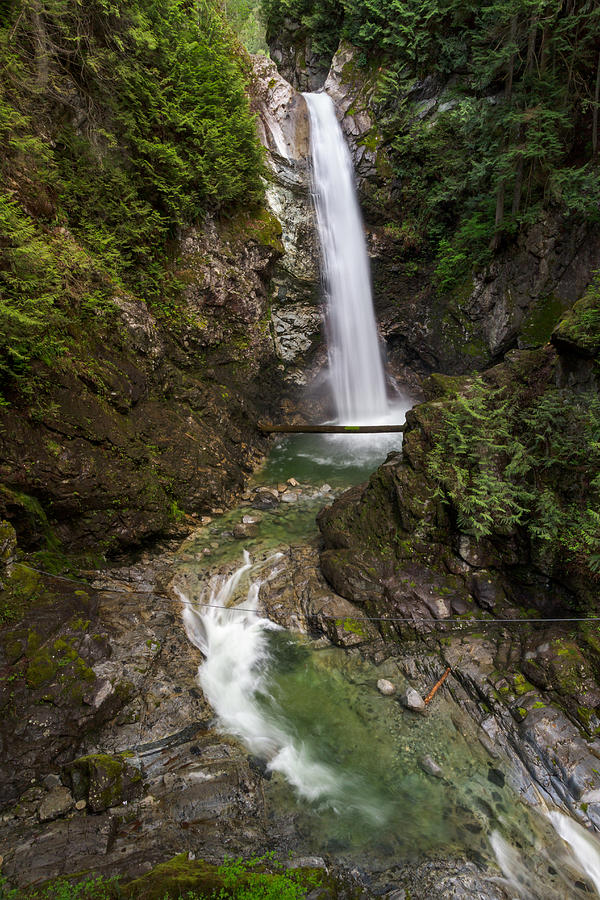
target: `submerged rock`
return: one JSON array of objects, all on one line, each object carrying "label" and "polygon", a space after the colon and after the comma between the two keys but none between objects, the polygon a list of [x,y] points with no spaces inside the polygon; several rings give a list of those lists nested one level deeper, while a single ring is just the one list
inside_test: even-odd
[{"label": "submerged rock", "polygon": [[258,525],[254,523],[239,523],[234,526],[233,533],[234,538],[241,540],[257,537],[259,530]]},{"label": "submerged rock", "polygon": [[419,765],[424,772],[436,778],[443,778],[443,769],[428,755],[420,759]]}]

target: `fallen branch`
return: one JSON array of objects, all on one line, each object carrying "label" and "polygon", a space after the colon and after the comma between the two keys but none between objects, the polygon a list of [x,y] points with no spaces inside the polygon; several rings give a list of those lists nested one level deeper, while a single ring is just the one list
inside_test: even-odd
[{"label": "fallen branch", "polygon": [[433,698],[438,690],[447,678],[451,671],[451,667],[448,667],[429,693],[424,699],[424,702],[427,706]]},{"label": "fallen branch", "polygon": [[348,434],[357,433],[362,434],[391,433],[404,432],[405,425],[331,425],[325,424],[313,425],[275,424],[263,422],[258,422],[258,428],[264,433],[284,433],[291,434],[295,433],[324,434]]}]

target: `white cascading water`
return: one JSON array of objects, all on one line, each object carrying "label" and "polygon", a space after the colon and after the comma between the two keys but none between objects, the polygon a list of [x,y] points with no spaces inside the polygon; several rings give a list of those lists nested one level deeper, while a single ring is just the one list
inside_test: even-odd
[{"label": "white cascading water", "polygon": [[[180,590],[176,589],[183,606],[183,619],[188,639],[204,654],[205,660],[198,670],[198,681],[206,697],[216,713],[222,730],[239,738],[251,752],[266,761],[268,770],[281,773],[300,795],[308,800],[324,802],[335,810],[355,806],[357,811],[373,821],[380,821],[383,813],[361,794],[359,784],[349,786],[347,777],[314,759],[305,743],[289,733],[264,708],[259,699],[268,692],[267,673],[269,664],[268,631],[280,627],[258,614],[257,607],[261,580],[251,580],[246,596],[236,605],[230,605],[243,576],[253,569],[249,554],[244,550],[244,563],[229,577],[215,576],[205,594],[192,602]],[[283,555],[277,553],[270,559],[274,562]]]},{"label": "white cascading water", "polygon": [[324,283],[327,297],[328,346],[331,384],[339,422],[346,424],[384,423],[389,412],[385,378],[371,293],[370,270],[360,212],[356,195],[352,160],[336,116],[333,102],[326,93],[306,93],[305,97],[310,114],[313,191],[322,254]]},{"label": "white cascading water", "polygon": [[504,874],[506,881],[521,900],[564,900],[572,897],[572,881],[567,874],[569,869],[578,873],[580,877],[587,878],[595,888],[596,896],[600,895],[600,843],[598,839],[572,818],[556,810],[545,812],[557,835],[564,841],[562,848],[554,848],[552,857],[542,848],[537,847],[537,855],[541,854],[558,869],[563,871],[555,873],[559,876],[557,885],[553,888],[546,884],[541,885],[537,879],[536,873],[532,868],[530,858],[519,849],[506,841],[498,831],[493,832],[490,839],[498,864]]},{"label": "white cascading water", "polygon": [[548,815],[551,822],[558,835],[566,842],[579,869],[593,884],[598,894],[600,895],[600,844],[597,837],[590,833],[572,818],[558,811],[551,811]]}]

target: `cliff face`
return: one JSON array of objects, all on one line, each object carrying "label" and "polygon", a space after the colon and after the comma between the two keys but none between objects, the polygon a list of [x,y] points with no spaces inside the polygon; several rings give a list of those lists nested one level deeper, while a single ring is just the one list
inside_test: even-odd
[{"label": "cliff face", "polygon": [[317,368],[323,357],[322,336],[323,324],[318,239],[310,190],[310,143],[308,111],[302,94],[280,75],[274,63],[262,55],[253,58],[252,107],[256,114],[260,139],[267,151],[266,202],[270,210],[280,223],[283,254],[274,265],[270,288],[272,329],[276,352],[284,367],[284,380],[291,386],[305,384],[316,362]]},{"label": "cliff face", "polygon": [[0,509],[15,525],[25,548],[51,546],[58,538],[76,549],[112,550],[185,528],[189,516],[200,516],[228,503],[267,445],[255,426],[260,415],[270,411],[281,391],[281,379],[270,331],[267,287],[274,263],[282,252],[279,223],[264,209],[220,223],[208,220],[203,229],[191,229],[182,237],[175,272],[183,285],[181,301],[168,316],[156,317],[145,303],[123,294],[116,295],[104,326],[79,337],[85,348],[85,362],[70,366],[68,359],[49,371],[38,368],[43,387],[29,408],[2,408]]},{"label": "cliff face", "polygon": [[[279,74],[266,57],[257,57],[247,77],[250,104],[264,152],[262,172],[264,201],[248,196],[247,205],[231,204],[191,226],[173,228],[166,253],[137,243],[136,251],[146,253],[151,291],[127,289],[127,283],[106,270],[104,258],[91,258],[85,236],[99,232],[96,223],[83,233],[55,222],[77,214],[76,198],[66,196],[74,208],[67,214],[50,198],[46,205],[32,203],[29,180],[11,182],[11,202],[21,197],[26,224],[9,241],[8,273],[27,263],[26,277],[42,280],[35,262],[41,251],[51,258],[54,295],[46,327],[54,355],[40,353],[35,331],[26,347],[33,360],[24,380],[9,383],[7,399],[0,407],[0,514],[15,524],[23,548],[56,552],[61,542],[76,551],[92,550],[100,556],[163,535],[184,532],[200,517],[229,504],[269,445],[255,424],[261,416],[275,417],[286,397],[293,395],[313,357],[320,352],[322,323],[317,249],[309,188],[307,112],[303,98]],[[31,176],[45,198],[50,175],[32,168]],[[129,246],[119,246],[119,256],[111,249],[111,260],[131,262]],[[144,265],[135,261],[136,284],[144,285]],[[150,228],[156,213],[147,207],[143,226]],[[138,208],[130,196],[125,205],[132,216]],[[72,166],[84,165],[78,155]]]}]

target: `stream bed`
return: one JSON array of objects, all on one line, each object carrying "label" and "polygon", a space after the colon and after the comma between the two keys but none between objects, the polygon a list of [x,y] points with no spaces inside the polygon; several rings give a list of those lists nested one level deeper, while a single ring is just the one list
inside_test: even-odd
[{"label": "stream bed", "polygon": [[[219,729],[241,741],[264,776],[265,802],[273,823],[287,822],[295,852],[327,857],[350,868],[357,866],[385,888],[391,873],[433,858],[460,859],[479,868],[488,893],[463,893],[456,896],[567,898],[596,892],[598,855],[596,843],[577,823],[558,812],[540,815],[523,803],[508,779],[502,760],[493,759],[478,740],[476,726],[445,691],[440,691],[425,715],[405,709],[395,696],[384,696],[377,690],[377,679],[387,678],[400,690],[408,685],[404,669],[393,654],[375,663],[357,649],[342,650],[302,628],[287,630],[264,614],[260,591],[286,567],[285,550],[291,544],[316,543],[315,514],[342,489],[364,480],[387,455],[398,450],[397,436],[385,437],[374,444],[372,437],[295,436],[280,440],[252,486],[245,505],[210,524],[184,544],[175,561],[174,587],[182,603],[186,633],[205,658],[198,668],[198,681],[216,714]],[[252,537],[235,541],[232,533],[241,514],[253,520]],[[278,501],[260,510],[262,487],[279,485]],[[302,616],[288,611],[292,624]]]}]

